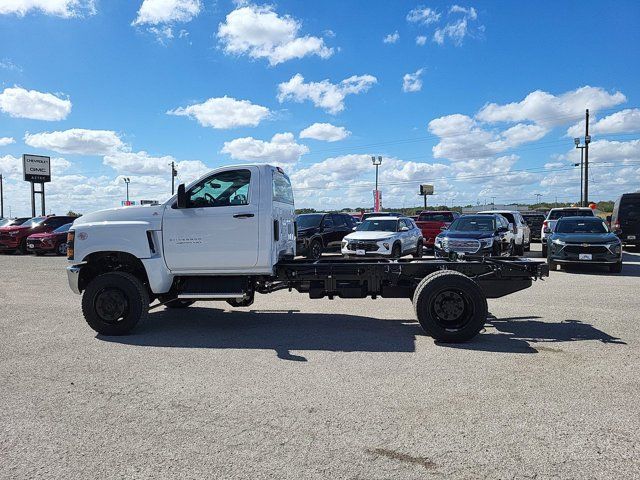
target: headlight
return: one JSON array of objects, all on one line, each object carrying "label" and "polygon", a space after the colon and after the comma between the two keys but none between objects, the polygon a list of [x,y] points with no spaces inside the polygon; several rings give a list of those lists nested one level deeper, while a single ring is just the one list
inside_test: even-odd
[{"label": "headlight", "polygon": [[435,246],[439,248],[442,248],[442,244],[443,240],[441,237],[436,237],[434,243]]},{"label": "headlight", "polygon": [[494,240],[493,238],[483,238],[485,239],[480,239],[481,247],[482,248],[487,248],[492,247]]},{"label": "headlight", "polygon": [[567,243],[560,239],[553,239],[552,242],[557,245],[567,245],[565,244]]},{"label": "headlight", "polygon": [[347,246],[348,242],[346,241],[342,241],[342,248],[345,248]]}]

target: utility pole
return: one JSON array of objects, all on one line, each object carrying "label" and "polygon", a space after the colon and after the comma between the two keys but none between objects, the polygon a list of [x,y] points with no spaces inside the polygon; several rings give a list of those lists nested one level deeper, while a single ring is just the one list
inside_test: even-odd
[{"label": "utility pole", "polygon": [[378,169],[382,162],[382,157],[380,156],[376,157],[372,155],[372,162],[375,167],[376,167],[375,186],[375,192],[374,211],[378,212],[379,210],[379,204],[378,181]]},{"label": "utility pole", "polygon": [[493,196],[491,197],[492,199],[492,206],[495,206],[495,198],[497,197]]},{"label": "utility pole", "polygon": [[[583,206],[584,202],[583,194],[584,182],[584,177],[583,173],[584,169],[584,153],[585,145],[580,145],[580,138],[578,137],[573,139],[576,147],[576,148],[581,150],[581,160],[579,165],[580,167],[580,205]],[[577,162],[574,166],[578,166]]]},{"label": "utility pole", "polygon": [[0,219],[4,218],[4,208],[3,189],[3,176],[4,175],[0,174]]},{"label": "utility pole", "polygon": [[591,139],[589,133],[589,109],[586,109],[585,122],[585,137],[584,160],[584,201],[582,206],[587,206],[589,201],[589,189],[588,191],[589,178],[588,174],[589,162],[588,156],[589,152],[589,144]]},{"label": "utility pole", "polygon": [[536,205],[539,205],[540,203],[540,199],[542,195],[542,194],[537,193],[533,195],[537,196],[536,197]]},{"label": "utility pole", "polygon": [[171,180],[172,184],[171,187],[171,191],[172,197],[175,193],[175,179],[177,176],[177,171],[175,167],[175,162],[173,161],[169,164],[171,167]]},{"label": "utility pole", "polygon": [[124,177],[123,180],[126,186],[126,204],[128,207],[129,203],[129,188],[130,178],[126,177]]}]

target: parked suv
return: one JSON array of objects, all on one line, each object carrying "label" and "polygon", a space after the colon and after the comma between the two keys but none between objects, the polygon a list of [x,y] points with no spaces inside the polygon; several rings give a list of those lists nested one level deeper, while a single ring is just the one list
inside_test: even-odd
[{"label": "parked suv", "polygon": [[514,238],[514,254],[519,256],[524,255],[524,252],[530,250],[531,236],[531,230],[530,228],[522,216],[519,211],[499,210],[479,212],[479,214],[498,214],[507,219],[513,230]]},{"label": "parked suv", "polygon": [[546,217],[544,213],[530,212],[524,212],[522,216],[530,228],[530,235],[531,241],[541,241],[542,227],[543,223]]},{"label": "parked suv", "polygon": [[405,217],[382,216],[384,217],[371,217],[365,220],[357,227],[355,232],[349,234],[342,240],[342,252],[344,256],[387,256],[393,258],[399,258],[407,254],[412,254],[417,258],[422,257],[424,244],[421,232],[412,219]]},{"label": "parked suv", "polygon": [[0,228],[0,251],[14,251],[22,254],[27,253],[27,237],[37,233],[50,232],[63,225],[74,221],[76,217],[66,216],[55,216],[46,216],[34,217],[19,225]]},{"label": "parked suv", "polygon": [[43,232],[34,234],[27,237],[27,248],[29,252],[33,252],[37,255],[42,255],[46,253],[54,253],[63,256],[67,254],[67,234],[73,223],[68,223],[50,232]]},{"label": "parked suv", "polygon": [[296,218],[297,234],[296,251],[298,255],[302,255],[308,258],[316,259],[320,257],[323,252],[334,251],[340,252],[341,242],[346,235],[352,232],[356,225],[356,221],[351,215],[342,213],[312,213],[298,215]]},{"label": "parked suv", "polygon": [[506,218],[498,214],[476,214],[472,215],[464,215],[455,220],[448,229],[442,232],[435,238],[434,253],[437,258],[447,258],[452,254],[461,254],[491,256],[512,256],[515,245],[515,236]]},{"label": "parked suv", "polygon": [[615,202],[611,220],[611,229],[616,233],[623,243],[630,245],[640,246],[640,193],[625,193]]},{"label": "parked suv", "polygon": [[550,210],[545,220],[544,220],[541,232],[542,252],[543,257],[547,257],[547,236],[554,231],[556,222],[561,218],[568,216],[594,216],[593,209],[586,207],[563,207],[561,208],[554,208]]},{"label": "parked suv", "polygon": [[419,213],[415,224],[421,229],[424,240],[425,246],[431,248],[434,244],[436,236],[445,228],[449,226],[452,222],[460,216],[459,212],[447,211],[423,211]]},{"label": "parked suv", "polygon": [[20,218],[4,218],[0,219],[0,228],[5,227],[7,227],[19,225],[25,222],[31,218],[32,217],[24,217]]}]

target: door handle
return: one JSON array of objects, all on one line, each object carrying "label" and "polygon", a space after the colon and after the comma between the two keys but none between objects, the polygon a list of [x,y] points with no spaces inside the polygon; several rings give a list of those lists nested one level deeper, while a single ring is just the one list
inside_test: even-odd
[{"label": "door handle", "polygon": [[256,216],[252,213],[240,213],[238,214],[234,214],[233,217],[236,218],[250,218]]}]

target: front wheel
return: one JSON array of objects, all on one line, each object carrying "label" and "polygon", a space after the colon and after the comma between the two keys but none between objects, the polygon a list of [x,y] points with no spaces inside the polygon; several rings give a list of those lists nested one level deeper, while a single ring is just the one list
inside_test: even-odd
[{"label": "front wheel", "polygon": [[423,242],[420,240],[417,245],[416,250],[416,251],[413,255],[414,258],[422,258],[423,254],[423,248],[424,250]]},{"label": "front wheel", "polygon": [[477,283],[460,272],[448,270],[442,270],[428,274],[418,285],[413,296],[413,304],[417,319],[424,331],[438,341],[454,343],[468,341],[477,335],[484,327],[488,312],[486,297]]},{"label": "front wheel", "polygon": [[90,327],[97,332],[104,335],[124,335],[134,329],[139,322],[144,320],[148,316],[149,298],[147,290],[140,280],[133,275],[125,272],[110,272],[99,275],[90,282],[84,292],[82,299],[82,309],[85,319]]},{"label": "front wheel", "polygon": [[609,271],[612,273],[621,273],[622,271],[622,269],[623,265],[621,260],[620,262],[618,262],[609,266]]},{"label": "front wheel", "polygon": [[307,253],[307,258],[316,260],[320,258],[323,250],[321,242],[318,240],[313,240],[309,246],[308,255]]},{"label": "front wheel", "polygon": [[65,242],[63,242],[59,244],[56,249],[56,254],[60,256],[66,256],[67,254],[67,243]]},{"label": "front wheel", "polygon": [[401,245],[397,243],[393,245],[391,253],[391,258],[395,259],[399,259],[401,257],[402,253],[401,249]]}]

